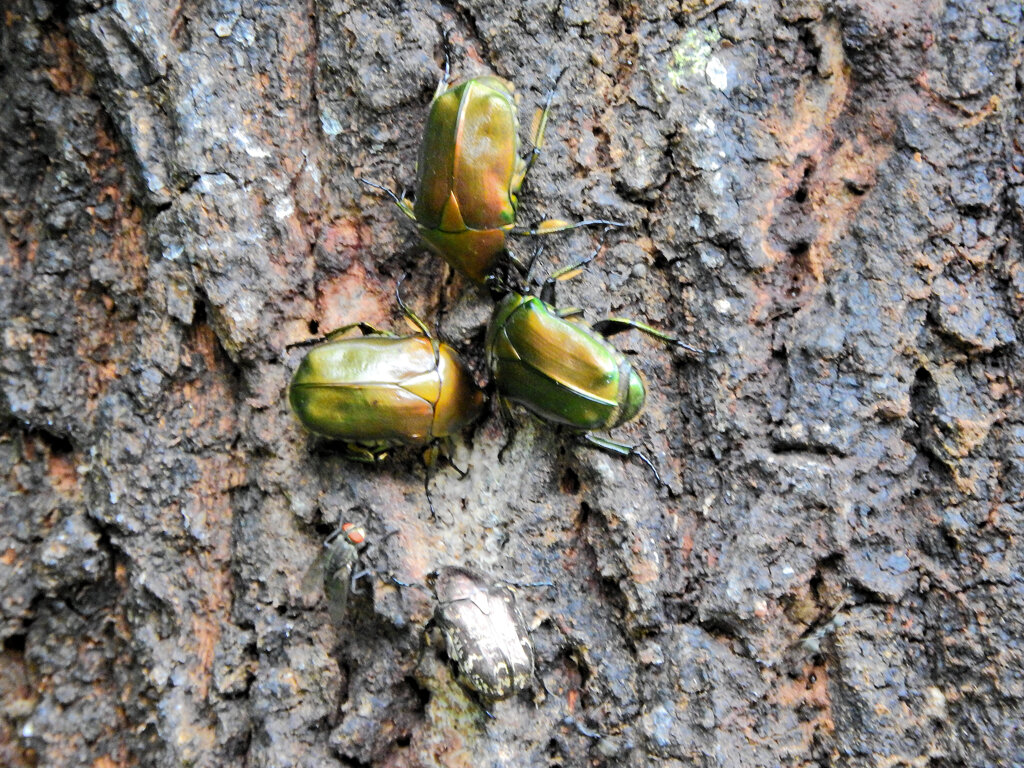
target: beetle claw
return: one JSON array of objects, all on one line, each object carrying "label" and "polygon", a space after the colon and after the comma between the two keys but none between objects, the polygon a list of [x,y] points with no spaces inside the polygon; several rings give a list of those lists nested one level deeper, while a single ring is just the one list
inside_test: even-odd
[{"label": "beetle claw", "polygon": [[657,482],[660,485],[667,488],[669,487],[667,483],[665,483],[657,469],[651,460],[642,453],[633,448],[631,451],[631,455],[636,457],[642,462],[647,465],[654,474]]},{"label": "beetle claw", "polygon": [[453,28],[447,26],[442,28],[441,32],[442,44],[442,50],[444,58],[444,72],[437,88],[437,94],[442,93],[445,89],[450,77],[450,55],[451,43],[450,39]]},{"label": "beetle claw", "polygon": [[548,71],[547,76],[552,84],[552,90],[554,90],[558,85],[562,78],[569,68],[568,64],[559,68],[560,65],[554,64]]},{"label": "beetle claw", "polygon": [[439,521],[446,525],[455,525],[455,519],[452,514],[447,521],[441,519],[437,514],[433,502],[429,486],[430,480],[429,470],[425,475],[424,482],[424,489],[428,506],[430,520],[433,522]]}]

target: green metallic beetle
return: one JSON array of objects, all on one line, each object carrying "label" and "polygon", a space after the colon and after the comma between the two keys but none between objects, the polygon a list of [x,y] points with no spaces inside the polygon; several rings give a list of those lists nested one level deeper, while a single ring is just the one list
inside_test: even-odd
[{"label": "green metallic beetle", "polygon": [[[428,468],[436,461],[438,442],[446,440],[476,419],[482,410],[484,394],[454,348],[431,337],[424,323],[398,298],[400,307],[422,333],[402,337],[360,322],[340,328],[307,354],[295,372],[289,390],[290,406],[306,428],[319,435],[346,442],[349,458],[373,463],[385,458],[390,449],[400,445],[424,447]],[[356,327],[362,331],[363,337],[343,337]]]},{"label": "green metallic beetle", "polygon": [[633,447],[591,434],[591,430],[607,430],[632,420],[640,413],[647,395],[643,380],[629,360],[605,338],[623,330],[636,329],[664,341],[697,351],[680,341],[644,324],[624,318],[610,318],[588,326],[579,319],[580,309],[559,311],[552,304],[555,281],[572,277],[596,256],[596,251],[587,260],[555,273],[546,281],[539,297],[509,290],[498,305],[489,323],[486,336],[486,349],[494,383],[502,405],[506,412],[509,403],[519,404],[543,419],[570,427],[590,443],[623,456],[635,456],[649,466],[661,482],[660,476],[649,459]]},{"label": "green metallic beetle", "polygon": [[520,157],[519,121],[514,85],[496,76],[471,77],[448,88],[448,63],[446,55],[445,71],[433,98],[417,161],[417,179],[414,203],[371,181],[362,181],[389,194],[406,216],[414,221],[427,245],[456,269],[482,284],[498,267],[504,257],[521,272],[524,268],[507,250],[506,237],[509,233],[538,235],[597,224],[622,226],[614,222],[593,219],[573,224],[562,220],[546,220],[531,230],[515,230],[519,193],[527,174],[541,150],[554,90],[549,92],[531,139],[533,149],[527,161]]}]

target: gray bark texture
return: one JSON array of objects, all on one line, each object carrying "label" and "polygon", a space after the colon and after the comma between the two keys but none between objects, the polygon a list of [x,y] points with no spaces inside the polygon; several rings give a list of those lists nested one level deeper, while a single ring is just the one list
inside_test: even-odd
[{"label": "gray bark texture", "polygon": [[[1024,75],[1021,0],[778,0],[351,2],[347,0],[7,0],[1,5],[0,118],[0,764],[7,766],[766,766],[1024,766],[1024,354]],[[303,430],[290,413],[285,389],[309,338],[356,320],[402,330],[393,289],[405,272],[404,298],[486,377],[481,339],[494,302],[427,252],[393,203],[357,178],[409,189],[428,104],[443,68],[442,34],[449,32],[453,77],[494,73],[517,84],[525,146],[531,117],[562,67],[544,149],[521,194],[520,223],[602,217],[624,221],[583,276],[558,285],[560,305],[584,307],[586,319],[632,316],[699,347],[698,356],[633,333],[614,337],[649,382],[645,413],[613,434],[643,447],[664,478],[515,411],[512,429],[493,408],[454,445],[453,466],[441,463],[431,484],[437,519],[427,512],[421,456],[409,449],[377,465],[357,464]],[[537,657],[531,688],[501,702],[478,702],[456,680],[432,620],[429,572],[461,563],[514,587]],[[305,578],[332,529],[355,519],[372,540],[342,623],[332,623],[323,588]],[[546,236],[536,271],[543,275],[594,250],[599,230]],[[536,239],[522,237],[512,247],[528,258]]]}]

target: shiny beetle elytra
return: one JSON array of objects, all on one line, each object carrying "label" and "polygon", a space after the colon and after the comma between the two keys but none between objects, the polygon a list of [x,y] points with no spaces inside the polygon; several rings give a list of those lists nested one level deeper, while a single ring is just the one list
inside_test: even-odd
[{"label": "shiny beetle elytra", "polygon": [[[436,441],[449,438],[480,416],[484,394],[454,349],[432,337],[423,322],[397,297],[404,312],[422,333],[403,337],[360,323],[346,326],[328,335],[328,340],[311,349],[295,371],[289,390],[290,406],[306,428],[322,436],[347,442],[347,455],[357,460],[371,462],[383,459],[391,448],[401,445],[426,447],[428,465],[436,458]],[[364,334],[360,337],[343,337],[356,327]]]},{"label": "shiny beetle elytra", "polygon": [[488,326],[485,344],[493,379],[502,407],[507,411],[509,402],[519,404],[543,419],[572,428],[591,444],[624,456],[636,456],[653,470],[660,483],[660,476],[649,459],[633,447],[591,434],[591,430],[611,429],[635,418],[643,407],[646,391],[642,377],[620,351],[605,338],[623,330],[636,329],[664,341],[697,350],[647,325],[624,318],[609,318],[589,326],[580,320],[578,308],[561,312],[551,304],[555,281],[571,277],[596,256],[596,251],[590,257],[571,267],[561,270],[547,280],[538,297],[509,290],[498,304]]},{"label": "shiny beetle elytra", "polygon": [[[398,305],[421,333],[401,337],[361,322],[345,326],[327,336],[327,340],[310,350],[295,371],[288,392],[292,410],[307,429],[319,435],[345,442],[348,458],[373,463],[384,459],[392,448],[403,445],[424,448],[425,475],[424,486],[432,519],[435,515],[429,489],[430,479],[442,443],[450,447],[451,437],[480,416],[485,395],[453,347],[432,338],[424,323],[404,304],[396,288]],[[344,337],[356,327],[364,334],[360,337]]]},{"label": "shiny beetle elytra", "polygon": [[[453,267],[480,283],[494,272],[503,256],[520,269],[522,265],[507,253],[506,235],[514,231],[518,208],[518,195],[526,176],[541,149],[554,89],[549,93],[531,139],[533,149],[527,161],[520,157],[519,120],[513,84],[494,75],[470,78],[448,87],[448,63],[446,54],[445,71],[432,101],[417,161],[417,179],[413,204],[385,187],[363,180],[367,184],[388,193],[406,216],[414,221],[427,244]],[[575,223],[549,219],[531,230],[521,230],[518,234],[546,234],[594,224],[617,225],[613,222],[592,220]]]},{"label": "shiny beetle elytra", "polygon": [[486,574],[468,567],[450,566],[438,569],[432,576],[433,587],[437,600],[434,619],[444,638],[448,655],[455,667],[457,678],[464,686],[489,700],[503,699],[531,685],[534,667],[534,652],[527,628],[517,608],[514,594],[510,588],[496,582]]}]

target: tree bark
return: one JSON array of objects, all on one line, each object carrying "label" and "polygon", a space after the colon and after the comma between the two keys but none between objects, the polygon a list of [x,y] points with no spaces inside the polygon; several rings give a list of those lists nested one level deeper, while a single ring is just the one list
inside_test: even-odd
[{"label": "tree bark", "polygon": [[[9,0],[2,21],[0,217],[0,499],[0,763],[11,766],[986,766],[1024,764],[1024,504],[1023,336],[1024,332],[1024,70],[1020,0],[613,3],[397,3],[115,0]],[[494,302],[429,254],[391,201],[358,183],[358,176],[400,189],[411,185],[426,108],[441,73],[446,30],[454,77],[494,73],[516,83],[526,139],[529,119],[563,66],[544,148],[521,194],[520,223],[600,217],[624,221],[583,276],[558,286],[560,304],[584,307],[586,319],[633,316],[700,348],[697,356],[630,333],[614,338],[648,380],[646,411],[614,434],[643,447],[667,483],[660,488],[643,464],[604,454],[517,411],[509,428],[494,409],[456,443],[453,460],[430,480],[437,519],[428,514],[420,456],[401,451],[381,465],[358,465],[303,430],[289,411],[285,389],[310,337],[356,320],[401,330],[394,285],[408,271],[403,297],[486,377],[481,339]],[[533,688],[493,705],[474,700],[456,681],[434,630],[427,574],[454,563],[481,569],[515,587],[537,656]],[[343,622],[331,623],[324,594],[305,577],[329,532],[351,519],[365,524],[371,541]],[[588,254],[601,233],[583,229],[546,238],[538,275]],[[520,237],[512,246],[528,258],[535,243]]]}]

